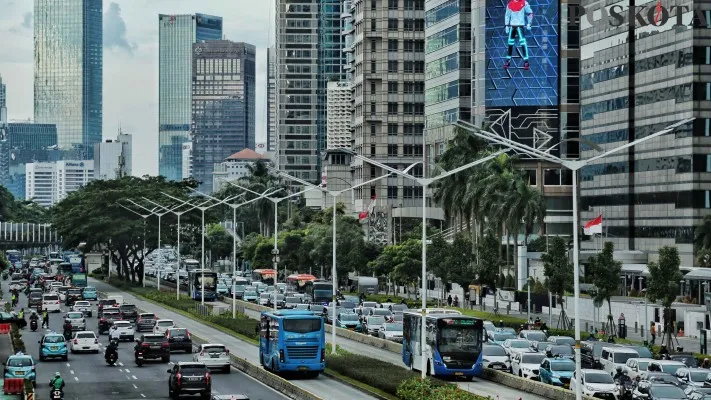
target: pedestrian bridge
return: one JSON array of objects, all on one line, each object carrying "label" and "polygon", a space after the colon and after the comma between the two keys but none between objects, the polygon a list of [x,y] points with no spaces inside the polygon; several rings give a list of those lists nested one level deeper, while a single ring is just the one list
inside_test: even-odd
[{"label": "pedestrian bridge", "polygon": [[61,242],[61,237],[58,236],[56,230],[53,230],[50,224],[42,224],[15,222],[0,222],[0,243],[11,243],[21,245],[32,245],[57,244]]}]

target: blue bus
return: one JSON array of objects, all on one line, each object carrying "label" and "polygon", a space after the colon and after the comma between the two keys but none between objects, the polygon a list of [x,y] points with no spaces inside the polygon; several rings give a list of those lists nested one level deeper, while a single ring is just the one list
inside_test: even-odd
[{"label": "blue bus", "polygon": [[300,372],[309,377],[316,378],[325,368],[325,332],[323,318],[305,310],[262,311],[260,321],[260,339],[259,356],[262,366],[273,373],[288,372]]},{"label": "blue bus", "polygon": [[423,350],[421,346],[422,321],[421,310],[413,310],[405,311],[403,317],[403,335],[402,358],[405,365],[415,370],[420,370],[423,357],[425,358],[427,374],[434,376],[449,376],[462,377],[469,380],[482,373],[482,348],[484,337],[483,321],[477,318],[463,315],[457,311],[441,309],[427,309],[426,324],[427,335]]},{"label": "blue bus", "polygon": [[304,287],[304,292],[311,297],[312,304],[327,305],[333,301],[333,285],[331,281],[319,280],[313,281],[307,281]]},{"label": "blue bus", "polygon": [[217,297],[217,284],[218,278],[217,273],[209,270],[196,269],[188,272],[188,292],[193,300],[201,301],[203,296],[202,291],[202,283],[204,278],[204,301],[216,301]]},{"label": "blue bus", "polygon": [[20,251],[16,250],[7,250],[6,253],[6,257],[9,262],[14,266],[16,262],[22,262],[22,255]]}]

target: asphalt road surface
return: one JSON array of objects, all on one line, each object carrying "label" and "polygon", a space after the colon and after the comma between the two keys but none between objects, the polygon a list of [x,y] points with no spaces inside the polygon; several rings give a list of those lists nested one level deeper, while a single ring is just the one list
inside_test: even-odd
[{"label": "asphalt road surface", "polygon": [[[108,335],[100,335],[100,354],[69,354],[68,361],[56,360],[39,361],[39,341],[44,334],[51,331],[62,332],[63,315],[68,310],[63,305],[61,313],[50,314],[50,329],[39,329],[33,333],[29,328],[29,322],[22,334],[27,349],[37,363],[37,387],[39,398],[47,398],[49,391],[49,381],[58,371],[66,382],[65,393],[65,400],[87,400],[92,399],[115,400],[169,399],[167,382],[168,378],[167,369],[171,368],[174,363],[182,361],[192,361],[192,355],[181,352],[172,354],[169,364],[158,362],[148,362],[141,367],[136,366],[133,355],[134,342],[122,342],[119,346],[119,363],[113,367],[106,364],[103,357],[105,346],[108,342]],[[233,368],[230,374],[216,372],[212,373],[212,394],[244,394],[253,400],[258,399],[267,400],[288,398]],[[98,323],[95,307],[93,316],[86,318],[87,329],[97,332]],[[27,298],[21,294],[18,308],[27,305]],[[6,294],[8,288],[2,287]]]}]

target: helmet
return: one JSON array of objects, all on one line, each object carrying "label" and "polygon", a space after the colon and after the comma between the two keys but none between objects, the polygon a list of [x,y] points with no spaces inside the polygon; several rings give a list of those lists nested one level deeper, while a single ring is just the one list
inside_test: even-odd
[{"label": "helmet", "polygon": [[704,362],[709,362],[709,360],[710,359],[706,358],[705,357]]},{"label": "helmet", "polygon": [[622,372],[622,368],[621,366],[617,366],[616,371],[621,373]]},{"label": "helmet", "polygon": [[60,372],[56,372],[55,375],[55,377],[60,377]]}]

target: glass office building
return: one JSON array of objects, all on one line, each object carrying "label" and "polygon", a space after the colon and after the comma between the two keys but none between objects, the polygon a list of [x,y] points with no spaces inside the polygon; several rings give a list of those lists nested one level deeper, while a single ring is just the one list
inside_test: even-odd
[{"label": "glass office building", "polygon": [[200,184],[199,190],[208,193],[212,192],[212,173],[215,164],[221,163],[231,154],[254,146],[255,128],[255,61],[256,49],[254,45],[223,40],[218,40],[193,44],[192,86],[192,138],[193,176]]},{"label": "glass office building", "polygon": [[203,14],[187,15],[161,15],[159,17],[159,174],[170,180],[182,180],[182,144],[189,140],[191,129],[192,107],[192,43],[222,39],[222,18]]},{"label": "glass office building", "polygon": [[0,160],[7,160],[0,169],[0,184],[6,187],[18,199],[25,199],[25,163],[57,161],[61,159],[64,152],[57,150],[58,135],[57,128],[54,124],[16,123],[9,123],[7,126],[5,140],[0,142]]},{"label": "glass office building", "polygon": [[75,159],[89,159],[93,158],[93,144],[101,141],[102,135],[103,19],[102,0],[67,0],[60,3],[54,0],[34,0],[34,122],[56,124],[58,144],[62,151],[71,152]]}]

